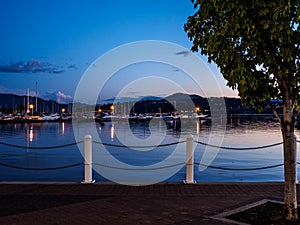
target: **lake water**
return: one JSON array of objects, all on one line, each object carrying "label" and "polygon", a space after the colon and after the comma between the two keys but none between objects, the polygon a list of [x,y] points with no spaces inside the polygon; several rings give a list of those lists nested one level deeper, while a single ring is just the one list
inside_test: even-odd
[{"label": "lake water", "polygon": [[[45,149],[32,149],[32,147],[39,147],[60,146],[76,142],[71,122],[59,123],[52,123],[14,124],[0,124],[0,141],[8,144],[25,147],[21,148],[0,144],[0,171],[0,181],[72,181],[79,182],[83,180],[83,157],[79,149],[83,144],[68,146],[63,148]],[[123,163],[135,166],[150,166],[166,159],[178,147],[180,151],[175,162],[185,162],[185,143],[142,150],[120,147],[114,147],[113,145],[121,145],[125,139],[132,139],[131,135],[143,141],[149,139],[147,146],[157,139],[161,140],[161,144],[175,143],[185,140],[187,133],[181,133],[173,129],[166,129],[162,121],[150,127],[144,123],[132,123],[129,128],[126,123],[121,121],[116,123],[106,122],[104,126],[96,123],[96,128],[93,123],[80,123],[80,128],[87,134],[92,133],[95,128],[100,141],[111,145],[105,147],[112,156]],[[256,168],[275,165],[283,163],[283,156],[282,145],[256,150],[229,150],[221,149],[210,166],[229,168]],[[239,125],[234,128],[228,126],[221,146],[236,147],[254,147],[274,144],[282,141],[280,129],[277,123],[266,123],[261,122],[245,125]],[[261,170],[224,170],[213,168],[208,168],[203,171],[199,171],[198,165],[194,165],[195,181],[200,182],[226,182],[283,181],[283,166]],[[210,136],[210,128],[197,121],[192,121],[189,125],[188,132],[193,134],[194,138],[201,142],[207,143]],[[185,180],[185,168],[183,164],[174,175],[168,176],[163,180],[170,182],[180,182]],[[194,143],[195,147],[195,162],[199,163],[203,157],[206,150],[204,145]],[[110,181],[94,170],[93,177],[97,182]],[[53,168],[77,164],[81,163],[80,165],[62,169],[52,170]],[[28,170],[7,167],[2,165],[30,168],[34,169]],[[100,143],[93,143],[93,152],[98,150]],[[158,176],[149,170],[148,176]],[[102,164],[110,165],[109,161],[104,160]],[[34,170],[37,168],[42,168],[50,170]],[[300,137],[298,129],[295,134]],[[159,173],[165,173],[162,168]],[[81,140],[85,139],[83,134]],[[98,136],[92,139],[97,140]],[[129,145],[139,145],[134,143]],[[74,130],[79,129],[77,126]]]}]

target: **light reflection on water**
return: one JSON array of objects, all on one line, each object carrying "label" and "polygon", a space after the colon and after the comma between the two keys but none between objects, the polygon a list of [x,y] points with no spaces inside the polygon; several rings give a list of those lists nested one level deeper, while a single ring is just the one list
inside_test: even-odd
[{"label": "light reflection on water", "polygon": [[111,125],[110,130],[110,136],[112,142],[114,139],[115,132],[114,129],[114,125]]},{"label": "light reflection on water", "polygon": [[[57,149],[35,150],[29,149],[29,147],[44,146],[55,146],[67,144],[75,142],[71,123],[34,123],[32,124],[1,124],[0,127],[1,132],[0,137],[1,142],[28,147],[23,149],[0,145],[0,163],[23,167],[40,168],[50,168],[83,162],[83,158],[76,145]],[[272,123],[254,123],[249,125],[240,125],[234,128],[229,126],[224,137],[223,146],[236,147],[253,147],[267,145],[282,141],[281,134],[278,124]],[[251,168],[269,166],[283,163],[282,145],[272,147],[263,149],[244,151],[220,150],[212,165],[214,166],[232,168]],[[195,179],[199,182],[221,182],[248,181],[283,181],[283,167],[279,167],[265,170],[241,171],[232,171],[213,169],[209,168],[202,172],[198,172],[198,166],[195,166]],[[60,170],[49,170],[45,171],[31,170],[22,170],[4,167],[1,166],[0,175],[0,181],[81,181],[83,178],[83,165],[79,166]],[[129,149],[110,147],[108,148],[112,155],[121,161],[134,165],[150,165],[159,162],[173,152],[175,146],[168,146],[154,149],[150,151],[142,152]],[[160,122],[152,126],[151,131],[147,125],[140,123],[133,123],[130,128],[132,133],[138,138],[145,139],[151,135],[164,136],[163,143],[171,143],[179,141],[186,133],[183,134],[173,129],[165,129]],[[123,136],[122,139],[126,140],[127,135],[124,122],[115,123],[114,125],[108,122],[102,128],[98,123],[96,126],[102,142],[120,144],[115,135],[116,130],[121,131]],[[189,131],[202,142],[207,142],[210,130],[207,126],[203,125],[199,122],[193,121],[189,126]],[[178,173],[168,179],[167,181],[179,182],[185,179],[185,168],[182,168]],[[195,162],[200,162],[205,150],[203,145],[197,144],[195,152]],[[93,125],[90,123],[82,123],[81,126],[85,129],[88,135]],[[94,173],[94,178],[98,181],[105,181],[105,179],[98,174]],[[185,162],[185,144],[181,144],[183,153],[181,161]],[[300,138],[300,133],[296,129],[296,135]],[[93,148],[97,148],[97,144],[93,144]]]}]

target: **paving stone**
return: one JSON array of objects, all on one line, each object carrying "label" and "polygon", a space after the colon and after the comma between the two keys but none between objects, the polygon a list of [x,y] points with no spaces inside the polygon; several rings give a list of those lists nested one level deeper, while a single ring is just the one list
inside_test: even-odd
[{"label": "paving stone", "polygon": [[267,198],[283,200],[283,183],[201,183],[186,185],[182,183],[163,183],[147,186],[127,186],[110,183],[98,183],[90,185],[75,183],[0,183],[0,225],[29,225],[40,224],[44,225],[107,224],[111,225],[118,224],[159,224],[182,225],[205,224],[226,224],[208,217],[226,211],[263,199]]}]

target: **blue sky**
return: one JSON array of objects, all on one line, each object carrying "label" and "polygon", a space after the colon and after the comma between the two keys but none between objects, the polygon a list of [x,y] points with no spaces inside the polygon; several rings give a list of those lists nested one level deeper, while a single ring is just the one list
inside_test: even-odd
[{"label": "blue sky", "polygon": [[[23,0],[7,0],[1,2],[0,24],[1,28],[0,43],[0,93],[6,93],[25,94],[26,89],[35,90],[35,83],[38,82],[39,96],[49,98],[58,93],[61,99],[73,97],[77,85],[84,72],[93,61],[106,52],[120,45],[136,41],[147,40],[161,40],[175,43],[190,49],[191,44],[182,28],[188,16],[194,13],[193,6],[189,0],[162,0],[158,1],[150,0],[118,0],[114,1],[96,0],[79,1],[63,0]],[[236,96],[236,93],[227,88],[215,65],[209,65],[223,86],[225,96]],[[105,98],[112,97],[113,93],[104,93]],[[198,92],[191,88],[190,92]]]}]

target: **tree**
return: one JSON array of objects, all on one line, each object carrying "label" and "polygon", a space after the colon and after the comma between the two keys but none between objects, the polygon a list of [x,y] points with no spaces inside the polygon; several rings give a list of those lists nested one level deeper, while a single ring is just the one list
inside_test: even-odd
[{"label": "tree", "polygon": [[[242,103],[249,103],[259,110],[263,110],[267,102],[280,122],[282,132],[284,155],[284,168],[285,188],[284,192],[285,210],[285,218],[289,221],[297,221],[296,174],[296,141],[294,133],[294,126],[295,120],[294,109],[300,97],[299,92],[300,82],[299,63],[300,51],[299,47],[300,39],[300,28],[299,23],[300,17],[299,0],[276,0],[272,1],[256,0],[192,0],[196,13],[189,17],[184,27],[188,36],[193,43],[192,50],[196,51],[201,50],[201,54],[207,55],[209,62],[213,61],[217,64],[229,87],[238,90]],[[279,115],[270,99],[281,99],[283,103],[283,115]]]}]

